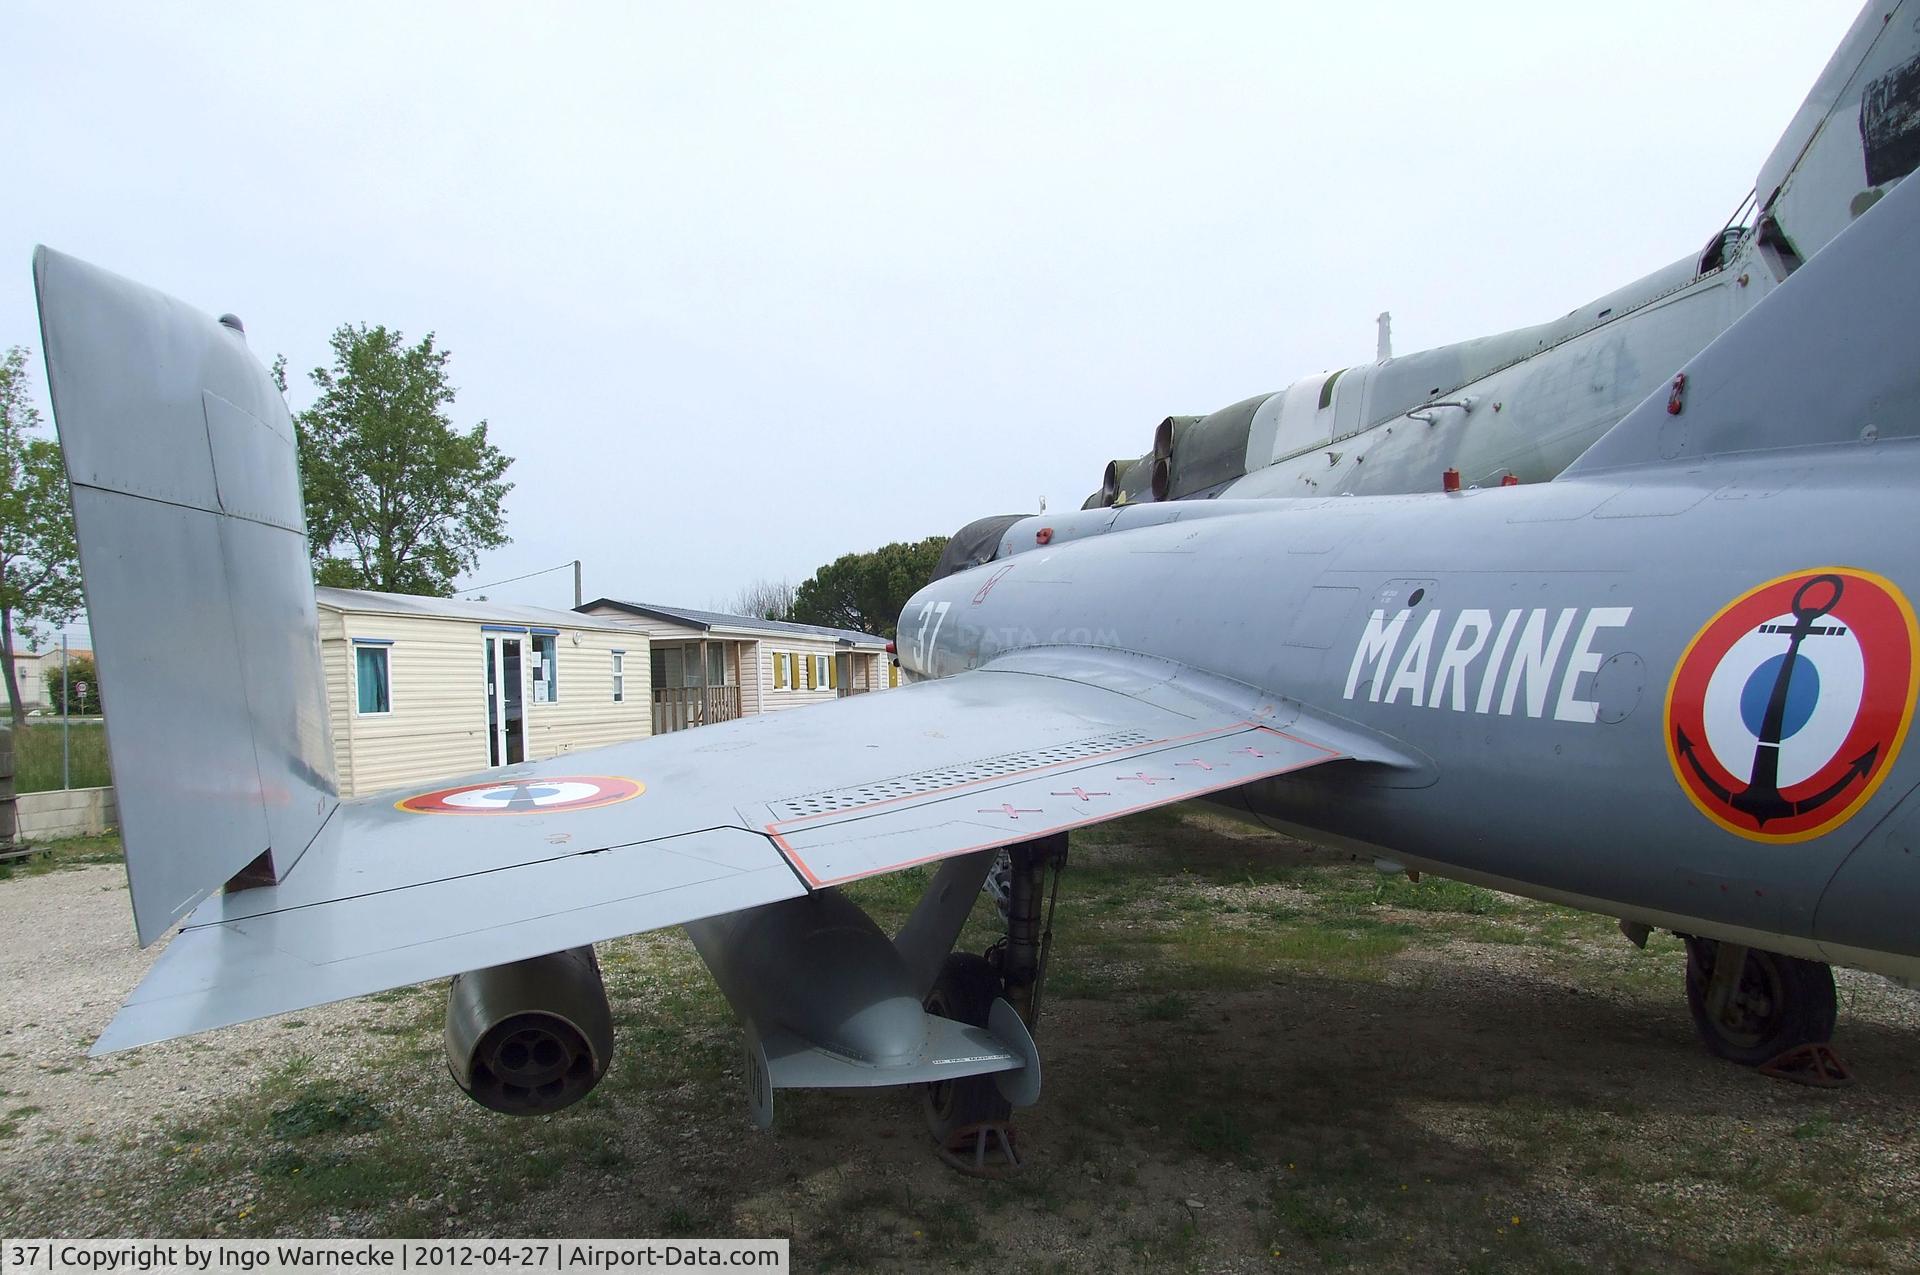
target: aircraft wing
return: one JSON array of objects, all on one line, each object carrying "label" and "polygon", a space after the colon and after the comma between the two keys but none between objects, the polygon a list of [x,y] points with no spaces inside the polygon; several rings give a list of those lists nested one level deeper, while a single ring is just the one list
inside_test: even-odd
[{"label": "aircraft wing", "polygon": [[102,1052],[792,899],[841,882],[1050,833],[1346,756],[1369,756],[1334,723],[1300,726],[1298,708],[1170,664],[1098,650],[1017,655],[935,682],[646,739],[368,798],[338,800],[292,418],[233,316],[218,321],[151,289],[45,248],[34,258],[50,390],[65,457],[121,807],[136,930],[149,943],[185,917],[184,926],[94,1048]]},{"label": "aircraft wing", "polygon": [[196,910],[93,1049],[100,1053],[774,902],[847,881],[1073,828],[1364,752],[1332,723],[1302,726],[1291,708],[1137,657],[1039,654],[887,692],[675,733],[341,803],[279,883],[214,895]]}]

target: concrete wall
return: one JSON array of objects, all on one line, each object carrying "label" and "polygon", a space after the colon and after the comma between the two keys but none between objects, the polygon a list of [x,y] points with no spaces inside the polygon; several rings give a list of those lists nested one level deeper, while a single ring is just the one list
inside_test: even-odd
[{"label": "concrete wall", "polygon": [[17,838],[22,841],[40,841],[63,837],[100,835],[118,826],[118,811],[113,788],[109,786],[19,794],[16,800]]}]

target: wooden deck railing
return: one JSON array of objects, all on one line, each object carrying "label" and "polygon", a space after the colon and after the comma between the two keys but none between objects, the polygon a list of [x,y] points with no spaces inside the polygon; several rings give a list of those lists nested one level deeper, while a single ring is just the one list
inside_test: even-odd
[{"label": "wooden deck railing", "polygon": [[715,687],[657,688],[652,693],[653,733],[658,734],[740,718],[740,688],[736,686],[713,686]]}]

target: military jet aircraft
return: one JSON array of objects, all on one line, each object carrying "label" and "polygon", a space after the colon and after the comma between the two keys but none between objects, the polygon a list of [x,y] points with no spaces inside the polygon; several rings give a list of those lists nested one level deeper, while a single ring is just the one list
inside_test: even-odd
[{"label": "military jet aircraft", "polygon": [[[1148,453],[1110,462],[1087,508],[1150,500],[1394,493],[1433,490],[1450,469],[1465,486],[1543,481],[1554,476],[1726,327],[1745,314],[1920,160],[1920,5],[1872,0],[1861,12],[1756,176],[1753,191],[1697,251],[1548,322],[1394,358],[1319,374],[1202,416],[1170,416],[1159,422]],[[1678,141],[1670,162],[1683,164],[1689,151],[1714,144],[1706,127]]]},{"label": "military jet aircraft", "polygon": [[[1709,1048],[1736,1061],[1832,1078],[1833,962],[1909,979],[1920,975],[1920,756],[1903,751],[1920,681],[1912,494],[1920,475],[1920,184],[1906,182],[1883,197],[1550,483],[1398,496],[1169,502],[1028,518],[1005,531],[990,560],[936,579],[901,617],[903,690],[477,773],[427,789],[342,800],[336,791],[291,420],[240,327],[52,250],[34,257],[50,388],[68,467],[140,941],[179,931],[94,1048],[100,1053],[448,976],[447,1060],[461,1088],[500,1112],[550,1112],[580,1098],[604,1075],[615,1042],[592,943],[682,924],[744,1024],[752,1115],[767,1123],[779,1087],[920,1084],[936,1135],[979,1160],[1041,1086],[1034,1020],[1048,943],[1046,918],[1071,829],[1195,797],[1383,861],[1609,914],[1635,939],[1661,927],[1688,938],[1688,1004]],[[836,887],[867,876],[938,863],[910,919],[890,938]],[[1014,860],[1006,938],[985,955],[952,951],[995,853]]]}]

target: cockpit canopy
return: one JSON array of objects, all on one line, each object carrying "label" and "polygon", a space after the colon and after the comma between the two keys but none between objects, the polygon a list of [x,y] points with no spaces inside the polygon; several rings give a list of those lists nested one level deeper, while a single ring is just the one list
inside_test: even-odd
[{"label": "cockpit canopy", "polygon": [[932,579],[937,580],[964,571],[993,559],[1008,528],[1030,514],[1006,514],[980,518],[966,525],[951,538],[938,561]]}]

